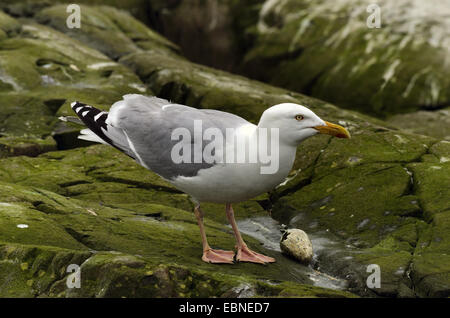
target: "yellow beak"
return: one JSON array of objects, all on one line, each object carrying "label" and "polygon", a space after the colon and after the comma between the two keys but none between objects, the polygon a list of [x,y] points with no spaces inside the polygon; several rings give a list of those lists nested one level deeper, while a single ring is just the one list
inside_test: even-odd
[{"label": "yellow beak", "polygon": [[340,138],[351,138],[351,136],[347,129],[339,125],[333,124],[334,123],[325,122],[326,126],[316,126],[313,128],[317,130],[322,134],[326,134],[334,136]]}]

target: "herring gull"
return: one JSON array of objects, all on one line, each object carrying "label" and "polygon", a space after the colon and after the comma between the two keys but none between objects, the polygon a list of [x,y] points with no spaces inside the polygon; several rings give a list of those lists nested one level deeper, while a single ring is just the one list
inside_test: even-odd
[{"label": "herring gull", "polygon": [[[141,165],[154,172],[177,188],[190,196],[195,205],[194,212],[200,229],[203,248],[202,260],[211,263],[233,263],[234,260],[243,262],[264,263],[276,262],[274,258],[252,251],[243,240],[235,221],[232,203],[244,201],[269,191],[284,181],[292,168],[298,144],[307,138],[319,133],[326,134],[341,138],[350,138],[348,131],[343,127],[324,121],[306,107],[291,103],[278,104],[265,110],[260,119],[259,124],[255,125],[236,115],[216,110],[194,108],[179,104],[172,103],[164,99],[136,94],[128,94],[115,104],[106,112],[79,102],[71,103],[72,108],[87,128],[82,130],[79,138],[112,146],[125,153]],[[200,206],[201,201],[226,204],[226,214],[235,236],[237,252],[212,249],[208,243],[203,223],[203,212]]]}]

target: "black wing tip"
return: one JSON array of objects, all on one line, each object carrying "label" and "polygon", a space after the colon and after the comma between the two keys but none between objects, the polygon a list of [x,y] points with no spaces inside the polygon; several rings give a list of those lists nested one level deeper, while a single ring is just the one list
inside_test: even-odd
[{"label": "black wing tip", "polygon": [[107,117],[108,113],[100,110],[94,107],[77,101],[71,103],[71,107],[72,109],[83,123],[87,127],[98,136],[109,144],[113,145],[113,144],[110,138],[106,136],[104,130],[106,131],[108,128],[106,122]]},{"label": "black wing tip", "polygon": [[82,106],[87,105],[78,101],[75,101],[71,103],[71,105],[72,109],[78,107],[78,106]]},{"label": "black wing tip", "polygon": [[108,113],[100,110],[96,108],[81,102],[76,101],[71,104],[71,108],[86,125],[87,126],[92,129],[92,126],[100,126],[106,129],[106,125],[105,121]]},{"label": "black wing tip", "polygon": [[74,112],[78,114],[78,113],[82,107],[91,107],[87,105],[87,104],[79,102],[80,101],[75,101],[71,103],[71,107]]}]

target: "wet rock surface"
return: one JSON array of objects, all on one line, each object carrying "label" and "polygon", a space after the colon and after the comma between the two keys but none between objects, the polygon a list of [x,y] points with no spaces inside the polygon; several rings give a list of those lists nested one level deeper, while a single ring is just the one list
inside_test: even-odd
[{"label": "wet rock surface", "polygon": [[[214,296],[310,296],[325,297],[362,295],[367,296],[448,296],[450,292],[449,226],[450,148],[442,136],[430,137],[396,129],[395,125],[300,94],[194,63],[183,57],[177,47],[126,13],[110,7],[82,7],[90,26],[77,32],[64,27],[64,6],[44,6],[29,16],[9,5],[0,14],[0,98],[1,102],[0,175],[0,274],[0,292],[2,296],[138,297],[169,296],[207,297]],[[322,136],[312,137],[299,146],[293,170],[288,180],[270,193],[235,206],[236,215],[251,248],[277,258],[277,263],[267,266],[240,264],[219,267],[201,262],[200,238],[189,198],[114,149],[99,145],[77,144],[75,137],[80,128],[56,121],[58,116],[72,114],[69,105],[75,99],[106,109],[124,94],[135,92],[155,95],[200,108],[213,108],[235,113],[255,122],[266,108],[279,102],[293,102],[306,105],[323,118],[347,127],[352,135],[352,140],[340,140]],[[275,221],[307,231],[316,250],[311,267],[304,266],[283,256],[276,248],[281,236],[279,229],[255,218],[266,216],[269,211]],[[233,249],[234,242],[221,205],[205,204],[207,230],[212,246]],[[383,277],[380,289],[370,290],[365,286],[366,266],[378,263]],[[65,284],[68,264],[82,265],[82,289],[67,289]],[[252,223],[260,223],[268,232]]]}]

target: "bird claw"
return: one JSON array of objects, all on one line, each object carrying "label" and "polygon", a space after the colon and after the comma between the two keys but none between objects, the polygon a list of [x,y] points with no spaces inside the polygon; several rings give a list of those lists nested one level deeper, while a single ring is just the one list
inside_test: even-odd
[{"label": "bird claw", "polygon": [[203,252],[202,260],[205,262],[210,263],[222,263],[233,264],[234,262],[234,256],[235,252],[231,251],[209,249]]},{"label": "bird claw", "polygon": [[239,248],[238,249],[236,257],[236,260],[242,262],[249,262],[263,264],[277,262],[274,258],[255,252],[251,250],[245,245]]}]

